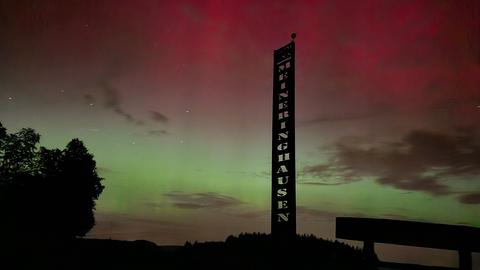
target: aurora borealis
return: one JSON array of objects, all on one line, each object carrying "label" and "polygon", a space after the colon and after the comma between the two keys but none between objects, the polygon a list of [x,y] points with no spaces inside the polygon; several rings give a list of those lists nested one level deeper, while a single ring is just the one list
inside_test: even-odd
[{"label": "aurora borealis", "polygon": [[[334,238],[334,216],[367,216],[480,226],[480,3],[474,0],[448,1],[240,1],[19,0],[0,0],[0,120],[11,133],[27,126],[42,134],[41,146],[63,148],[72,137],[82,139],[95,157],[105,188],[96,207],[96,225],[89,237],[124,239],[146,239],[161,244],[182,244],[186,241],[220,240],[231,234],[270,230],[271,105],[273,50],[289,42],[290,32],[296,32],[296,69],[297,225],[299,233],[313,233],[321,237]],[[436,258],[447,265],[451,257]],[[401,258],[415,255],[397,253],[392,255]]]}]

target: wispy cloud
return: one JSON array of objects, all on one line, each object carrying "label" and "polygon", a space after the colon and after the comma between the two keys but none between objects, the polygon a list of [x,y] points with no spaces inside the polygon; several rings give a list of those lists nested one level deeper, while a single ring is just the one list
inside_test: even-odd
[{"label": "wispy cloud", "polygon": [[156,136],[161,136],[159,137],[165,136],[170,134],[168,131],[164,130],[149,130],[148,133],[149,135]]},{"label": "wispy cloud", "polygon": [[361,120],[365,119],[372,118],[380,115],[376,112],[371,112],[373,113],[369,113],[354,115],[348,115],[326,116],[322,116],[306,120],[300,121],[299,120],[299,125],[303,127],[306,126],[310,126],[318,124],[336,122],[344,122],[348,121]]},{"label": "wispy cloud", "polygon": [[95,104],[96,102],[96,100],[94,96],[90,94],[85,94],[84,93],[83,98],[87,105]]},{"label": "wispy cloud", "polygon": [[347,167],[332,162],[332,164],[320,164],[309,166],[305,166],[300,173],[301,178],[315,177],[317,181],[304,181],[306,180],[299,181],[299,184],[312,185],[322,185],[327,186],[347,184],[356,181],[360,180],[360,178],[355,176],[354,172]]},{"label": "wispy cloud", "polygon": [[113,87],[111,83],[104,81],[100,82],[100,86],[103,92],[105,100],[104,103],[105,108],[109,109],[129,122],[138,125],[143,125],[144,123],[143,121],[135,117],[130,113],[124,110],[121,105],[121,97],[119,91],[114,87]]},{"label": "wispy cloud", "polygon": [[[100,89],[103,96],[103,104],[106,109],[112,111],[117,115],[121,117],[130,123],[137,125],[144,125],[145,121],[140,118],[135,116],[122,107],[122,97],[119,90],[114,87],[110,82],[104,80],[98,83]],[[153,110],[149,110],[148,112],[152,121],[164,124],[169,122],[170,120],[167,116],[157,111]],[[85,103],[91,106],[97,104],[98,98],[88,92],[82,96]],[[149,130],[148,134],[156,136],[163,136],[169,134],[167,130]]]},{"label": "wispy cloud", "polygon": [[152,120],[159,123],[167,123],[169,120],[169,118],[163,114],[159,112],[154,110],[150,110],[149,112]]},{"label": "wispy cloud", "polygon": [[185,209],[215,208],[224,208],[236,206],[241,205],[243,202],[233,197],[213,192],[195,193],[172,192],[164,194],[171,202],[175,207]]},{"label": "wispy cloud", "polygon": [[392,109],[384,106],[378,105],[372,105],[369,109],[365,111],[355,112],[346,112],[335,114],[323,115],[312,118],[307,120],[303,120],[299,121],[299,126],[310,126],[318,124],[328,123],[343,122],[362,120],[369,119],[377,117],[383,117],[387,115],[392,115]]}]

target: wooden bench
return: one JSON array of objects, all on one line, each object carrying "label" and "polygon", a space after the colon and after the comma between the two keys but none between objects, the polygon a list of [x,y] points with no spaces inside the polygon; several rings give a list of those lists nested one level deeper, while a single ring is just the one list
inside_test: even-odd
[{"label": "wooden bench", "polygon": [[464,226],[439,224],[408,221],[381,219],[342,217],[336,217],[336,238],[363,241],[363,251],[366,259],[379,266],[386,265],[394,265],[390,263],[377,261],[374,249],[374,243],[382,243],[411,246],[420,247],[453,250],[457,250],[459,255],[459,269],[464,270],[472,270],[472,252],[480,252],[480,228]]}]

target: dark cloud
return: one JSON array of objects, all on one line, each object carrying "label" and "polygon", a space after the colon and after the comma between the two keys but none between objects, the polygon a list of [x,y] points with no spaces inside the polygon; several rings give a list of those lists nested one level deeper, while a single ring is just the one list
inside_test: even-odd
[{"label": "dark cloud", "polygon": [[212,208],[223,208],[235,206],[242,204],[243,202],[233,197],[212,192],[196,193],[171,192],[164,195],[171,201],[174,206],[178,208],[189,209]]},{"label": "dark cloud", "polygon": [[164,130],[149,130],[148,133],[149,135],[158,136],[165,136],[171,134],[168,131]]},{"label": "dark cloud", "polygon": [[307,120],[299,121],[299,125],[302,126],[310,126],[318,124],[326,123],[339,122],[343,122],[359,120],[370,119],[375,117],[384,116],[386,115],[387,111],[381,110],[372,110],[374,111],[364,113],[352,114],[340,115],[322,116],[314,118]]},{"label": "dark cloud", "polygon": [[96,102],[96,100],[94,96],[90,94],[84,94],[83,97],[84,101],[89,105],[91,104],[95,104]]},{"label": "dark cloud", "polygon": [[299,172],[303,179],[305,175],[306,177],[311,176],[315,177],[321,181],[300,181],[299,184],[314,185],[324,185],[328,186],[345,184],[359,180],[355,175],[353,171],[348,169],[348,167],[344,166],[340,166],[337,164],[320,164],[316,165],[310,166],[305,166],[302,172]]},{"label": "dark cloud", "polygon": [[152,110],[150,110],[151,119],[156,122],[163,123],[167,123],[169,121],[168,117],[167,117],[163,114],[159,112]]},{"label": "dark cloud", "polygon": [[382,177],[377,179],[377,182],[384,185],[392,186],[398,189],[413,191],[423,191],[435,195],[446,195],[454,193],[449,187],[448,185],[440,183],[440,179],[436,176],[430,177],[423,177],[420,175],[412,175],[411,178],[405,178],[395,177]]},{"label": "dark cloud", "polygon": [[298,182],[298,184],[306,185],[323,186],[334,186],[341,185],[349,183],[348,181],[334,182],[328,182],[308,181],[300,181],[302,182]]},{"label": "dark cloud", "polygon": [[[141,119],[134,116],[123,108],[121,104],[122,102],[122,98],[118,90],[112,84],[105,80],[102,80],[99,84],[101,90],[104,96],[104,107],[112,111],[116,114],[120,116],[129,122],[138,125],[144,125],[144,121]],[[153,121],[161,123],[167,123],[170,119],[158,111],[150,110],[149,112]],[[87,104],[91,105],[96,103],[96,97],[90,94],[84,94],[83,98]],[[165,130],[151,130],[147,133],[151,135],[160,136],[166,135],[169,133]],[[115,70],[111,68],[110,70]]]},{"label": "dark cloud", "polygon": [[129,122],[135,124],[139,125],[143,125],[145,123],[141,120],[136,118],[129,113],[124,110],[121,106],[121,97],[118,90],[109,83],[104,81],[100,83],[100,86],[103,91],[104,96],[105,100],[104,104],[105,108],[112,110],[113,112],[122,117]]},{"label": "dark cloud", "polygon": [[466,204],[480,204],[480,192],[478,193],[472,193],[459,196],[458,200],[463,203]]},{"label": "dark cloud", "polygon": [[[374,177],[379,184],[390,186],[398,189],[412,191],[421,191],[435,195],[445,195],[452,194],[457,192],[448,184],[447,179],[454,177],[472,178],[480,174],[480,145],[472,129],[458,129],[454,133],[441,133],[422,130],[414,130],[405,135],[400,141],[370,146],[360,145],[346,141],[342,141],[336,145],[336,153],[329,163],[304,167],[303,173],[326,181],[317,184],[336,184],[352,182],[366,176]],[[474,203],[477,197],[471,195],[459,198],[462,203]]]}]

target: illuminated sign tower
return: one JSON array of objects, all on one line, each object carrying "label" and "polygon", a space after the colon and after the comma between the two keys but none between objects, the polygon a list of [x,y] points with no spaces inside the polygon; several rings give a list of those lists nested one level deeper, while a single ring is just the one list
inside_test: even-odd
[{"label": "illuminated sign tower", "polygon": [[272,133],[272,191],[271,214],[271,232],[274,238],[289,238],[296,235],[296,208],[295,185],[296,178],[295,161],[295,101],[294,97],[295,83],[295,42],[294,44],[295,33],[293,33],[291,42],[284,46],[274,51],[273,92],[273,110]]}]

